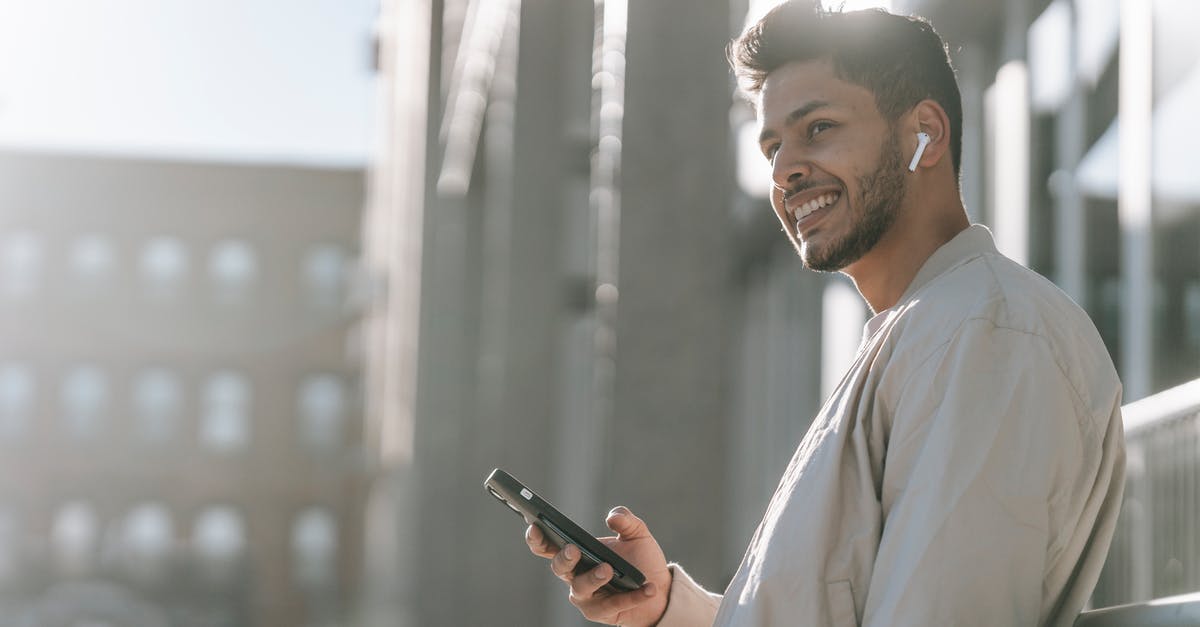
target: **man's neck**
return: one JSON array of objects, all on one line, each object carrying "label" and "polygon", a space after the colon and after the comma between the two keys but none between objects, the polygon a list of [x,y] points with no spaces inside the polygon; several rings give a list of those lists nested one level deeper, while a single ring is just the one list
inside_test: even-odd
[{"label": "man's neck", "polygon": [[956,198],[940,209],[932,210],[928,206],[916,211],[911,205],[899,215],[889,230],[869,252],[853,264],[843,269],[843,273],[849,275],[874,314],[895,306],[925,262],[937,250],[971,225],[960,200]]}]

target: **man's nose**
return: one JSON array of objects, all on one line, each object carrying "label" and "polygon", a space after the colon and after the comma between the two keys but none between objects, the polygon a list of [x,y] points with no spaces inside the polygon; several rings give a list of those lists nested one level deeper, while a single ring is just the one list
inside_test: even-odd
[{"label": "man's nose", "polygon": [[784,190],[789,190],[795,187],[798,182],[810,175],[810,167],[806,158],[798,151],[781,147],[776,153],[772,162],[772,177],[776,186]]}]

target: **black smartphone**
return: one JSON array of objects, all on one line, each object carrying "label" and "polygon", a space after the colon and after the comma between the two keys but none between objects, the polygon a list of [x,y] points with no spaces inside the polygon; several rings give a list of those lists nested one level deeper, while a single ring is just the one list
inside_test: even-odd
[{"label": "black smartphone", "polygon": [[644,575],[634,567],[511,475],[501,469],[494,469],[483,484],[487,491],[514,511],[528,524],[536,525],[547,539],[561,549],[568,544],[574,544],[580,551],[581,557],[575,569],[576,574],[588,571],[601,563],[608,563],[615,572],[606,587],[615,592],[631,591],[640,588],[645,580]]}]

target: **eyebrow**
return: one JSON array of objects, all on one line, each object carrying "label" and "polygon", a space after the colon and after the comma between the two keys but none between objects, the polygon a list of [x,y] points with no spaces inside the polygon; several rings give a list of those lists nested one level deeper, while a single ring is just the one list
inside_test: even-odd
[{"label": "eyebrow", "polygon": [[[817,110],[827,107],[832,106],[828,101],[822,100],[812,100],[791,111],[784,119],[783,127],[787,128]],[[767,140],[779,136],[775,131],[768,129],[764,129],[760,134],[758,140],[760,144]]]}]

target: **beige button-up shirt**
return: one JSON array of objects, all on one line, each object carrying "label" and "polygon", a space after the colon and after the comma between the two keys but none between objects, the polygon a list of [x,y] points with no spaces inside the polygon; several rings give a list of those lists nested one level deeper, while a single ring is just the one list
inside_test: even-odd
[{"label": "beige button-up shirt", "polygon": [[1101,339],[1087,315],[1049,281],[999,254],[986,227],[973,225],[929,257],[898,304],[869,320],[854,364],[818,414],[786,470],[736,574],[723,596],[707,593],[676,566],[668,609],[659,626],[877,626],[906,627],[1071,625],[1094,588],[1111,541],[1122,498],[1124,465],[1120,383]]}]

